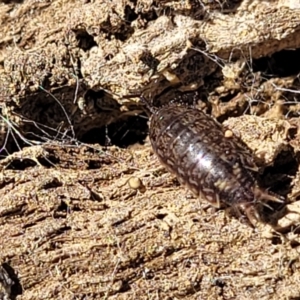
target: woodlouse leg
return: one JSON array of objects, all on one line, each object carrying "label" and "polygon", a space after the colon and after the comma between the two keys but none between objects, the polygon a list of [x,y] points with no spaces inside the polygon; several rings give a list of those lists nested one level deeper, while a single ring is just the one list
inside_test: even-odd
[{"label": "woodlouse leg", "polygon": [[204,200],[212,206],[217,209],[220,209],[222,206],[219,195],[217,194],[209,193],[211,194],[205,194],[202,192],[199,193],[199,198]]},{"label": "woodlouse leg", "polygon": [[256,228],[257,227],[257,223],[260,221],[260,217],[258,212],[255,206],[253,205],[247,205],[247,206],[243,208],[245,214],[247,218],[252,226],[252,227]]},{"label": "woodlouse leg", "polygon": [[256,228],[258,223],[260,219],[259,215],[254,205],[253,204],[245,203],[246,204],[241,204],[237,206],[234,206],[226,208],[226,213],[228,213],[232,215],[240,221],[241,223],[246,224],[252,227],[252,228]]}]

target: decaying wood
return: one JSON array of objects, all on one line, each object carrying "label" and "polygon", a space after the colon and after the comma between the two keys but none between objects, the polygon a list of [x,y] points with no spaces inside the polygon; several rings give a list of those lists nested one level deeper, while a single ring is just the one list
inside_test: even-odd
[{"label": "decaying wood", "polygon": [[[0,212],[0,299],[295,299],[300,296],[299,273],[299,161],[299,68],[287,75],[280,75],[288,66],[283,63],[276,74],[271,59],[266,67],[275,72],[273,77],[255,66],[256,62],[282,51],[300,48],[300,1],[289,0],[199,1],[126,1],[76,1],[58,0],[47,2],[26,0],[0,2],[0,97],[1,115]],[[229,117],[225,125],[236,134],[252,149],[262,169],[266,183],[283,182],[278,188],[287,198],[287,208],[273,212],[278,221],[276,231],[266,224],[254,231],[228,215],[222,210],[216,211],[194,197],[160,166],[146,139],[145,145],[134,145],[125,149],[84,144],[81,139],[93,129],[110,124],[124,124],[133,116],[140,115],[144,109],[136,99],[124,96],[141,93],[155,105],[163,105],[174,99],[193,104],[223,121]]]}]

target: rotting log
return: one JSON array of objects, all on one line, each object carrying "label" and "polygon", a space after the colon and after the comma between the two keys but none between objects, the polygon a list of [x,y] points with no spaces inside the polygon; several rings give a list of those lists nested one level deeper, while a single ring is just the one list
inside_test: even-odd
[{"label": "rotting log", "polygon": [[[265,78],[261,69],[254,70],[255,61],[281,51],[300,48],[300,8],[295,1],[223,1],[183,1],[70,1],[66,0],[47,2],[25,0],[0,2],[0,91],[3,150],[7,150],[9,155],[0,161],[0,297],[7,299],[181,299],[288,299],[300,297],[299,279],[299,189],[299,97],[297,93],[285,91],[298,89],[297,72]],[[235,133],[241,136],[258,157],[262,167],[273,167],[269,177],[282,176],[287,184],[282,187],[290,203],[284,216],[278,216],[283,235],[272,232],[267,226],[254,230],[227,216],[223,210],[216,211],[191,195],[156,160],[147,141],[145,145],[135,145],[124,149],[83,144],[80,139],[92,129],[116,122],[123,122],[142,111],[140,103],[124,97],[132,92],[142,92],[156,105],[164,104],[175,98],[195,104],[222,120],[232,115],[227,124]],[[28,147],[15,152],[16,145],[9,147],[7,137],[14,143],[12,135]],[[138,186],[130,185],[131,180],[142,183]],[[45,144],[35,145],[36,139]]]}]

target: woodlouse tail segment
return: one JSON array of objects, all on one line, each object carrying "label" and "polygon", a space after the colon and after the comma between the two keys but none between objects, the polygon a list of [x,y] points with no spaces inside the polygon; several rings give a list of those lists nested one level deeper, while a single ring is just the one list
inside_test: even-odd
[{"label": "woodlouse tail segment", "polygon": [[260,187],[256,186],[254,189],[254,194],[255,198],[265,206],[269,207],[269,208],[271,207],[264,202],[272,201],[270,202],[284,203],[285,201],[284,197],[277,195],[266,190],[261,189]]}]

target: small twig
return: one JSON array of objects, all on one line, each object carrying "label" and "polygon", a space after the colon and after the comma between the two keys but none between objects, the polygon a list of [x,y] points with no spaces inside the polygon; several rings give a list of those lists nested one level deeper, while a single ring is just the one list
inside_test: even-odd
[{"label": "small twig", "polygon": [[64,107],[60,101],[51,93],[45,89],[41,86],[39,86],[41,89],[49,95],[58,103],[66,117],[67,120],[70,126],[71,131],[73,136],[73,138],[75,138],[75,134],[73,126],[71,121]]}]

